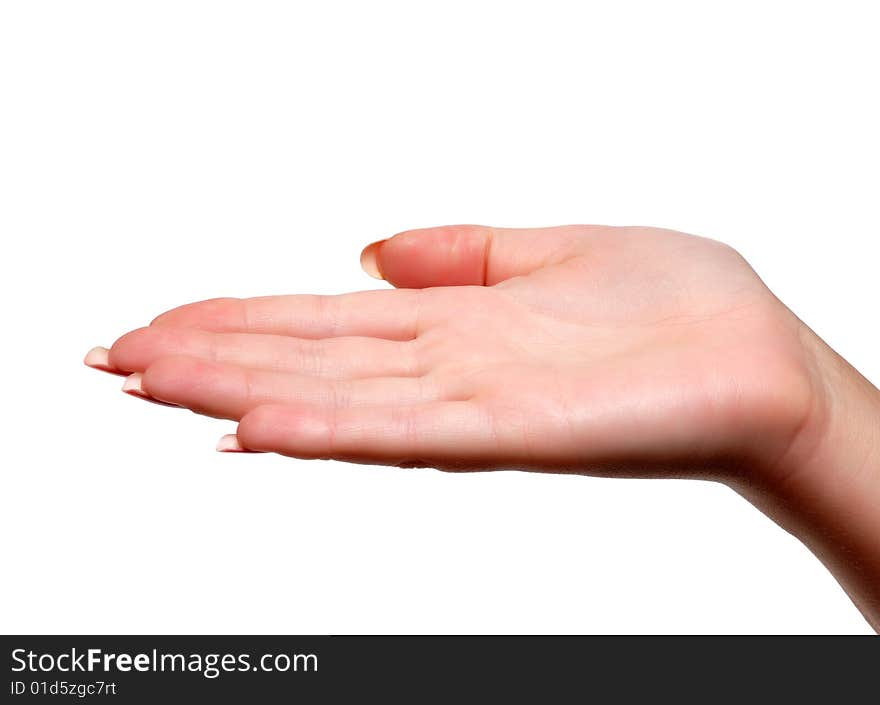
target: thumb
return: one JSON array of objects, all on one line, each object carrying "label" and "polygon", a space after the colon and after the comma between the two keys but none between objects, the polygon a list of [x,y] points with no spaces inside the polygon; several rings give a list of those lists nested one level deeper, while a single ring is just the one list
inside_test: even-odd
[{"label": "thumb", "polygon": [[439,286],[474,285],[490,286],[513,277],[527,274],[547,265],[559,263],[577,254],[583,241],[585,226],[569,226],[535,229],[505,229],[471,225],[458,225],[407,231],[366,246],[361,255],[361,265],[368,274],[387,281],[398,288],[421,288]]}]

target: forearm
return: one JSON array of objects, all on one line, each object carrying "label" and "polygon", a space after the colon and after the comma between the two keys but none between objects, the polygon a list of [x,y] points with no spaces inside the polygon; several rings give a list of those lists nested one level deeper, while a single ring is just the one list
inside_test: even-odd
[{"label": "forearm", "polygon": [[817,407],[822,410],[807,422],[814,427],[804,429],[775,470],[771,487],[740,486],[735,488],[807,545],[833,573],[875,630],[880,631],[880,391],[812,333],[806,332],[821,379],[817,394]]}]

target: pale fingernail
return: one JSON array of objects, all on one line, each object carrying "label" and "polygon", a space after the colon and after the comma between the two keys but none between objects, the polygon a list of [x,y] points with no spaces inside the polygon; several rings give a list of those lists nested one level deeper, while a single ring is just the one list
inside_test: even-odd
[{"label": "pale fingernail", "polygon": [[361,252],[360,263],[363,270],[372,277],[378,279],[384,279],[378,264],[378,253],[380,246],[387,240],[380,240],[369,245]]},{"label": "pale fingernail", "polygon": [[217,443],[216,448],[217,452],[248,452],[241,445],[236,434],[228,434],[221,437]]},{"label": "pale fingernail", "polygon": [[140,372],[136,372],[128,376],[122,384],[122,391],[128,394],[133,394],[139,397],[144,397],[149,396],[144,390],[144,377]]},{"label": "pale fingernail", "polygon": [[126,377],[122,387],[122,391],[129,394],[137,396],[147,397],[148,395],[143,391],[142,382],[143,377],[141,373],[134,373]]},{"label": "pale fingernail", "polygon": [[143,377],[142,373],[134,373],[126,377],[122,387],[122,391],[134,397],[160,405],[169,407],[180,408],[179,405],[157,399],[151,396],[143,390]]},{"label": "pale fingernail", "polygon": [[110,350],[102,346],[98,346],[91,349],[86,355],[83,361],[86,366],[103,371],[112,372],[119,372],[109,363],[109,354]]}]

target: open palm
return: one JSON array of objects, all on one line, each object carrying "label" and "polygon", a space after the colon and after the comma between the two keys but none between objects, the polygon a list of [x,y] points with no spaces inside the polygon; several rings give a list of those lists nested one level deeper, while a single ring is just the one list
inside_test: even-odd
[{"label": "open palm", "polygon": [[513,468],[619,474],[713,474],[743,467],[771,467],[807,426],[817,402],[809,362],[801,341],[802,324],[774,297],[738,253],[717,242],[666,230],[585,226],[524,230],[458,226],[403,233],[366,249],[364,265],[400,289],[327,296],[281,296],[252,299],[214,299],[177,308],[115,342],[106,359],[93,352],[86,363],[134,375],[127,383],[128,390],[201,413],[240,421],[235,443],[226,442],[224,448],[276,452],[291,456],[458,469]]}]

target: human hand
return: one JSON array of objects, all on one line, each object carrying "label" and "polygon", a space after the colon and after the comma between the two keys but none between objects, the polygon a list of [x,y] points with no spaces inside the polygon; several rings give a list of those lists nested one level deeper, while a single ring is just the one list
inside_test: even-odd
[{"label": "human hand", "polygon": [[142,372],[141,389],[148,396],[210,415],[241,421],[237,439],[244,448],[290,455],[448,468],[521,468],[583,472],[718,472],[733,464],[769,469],[799,434],[808,431],[817,396],[798,320],[773,296],[739,255],[721,243],[668,231],[639,228],[568,227],[520,231],[463,226],[404,233],[371,248],[365,256],[392,283],[408,290],[364,292],[331,297],[291,296],[245,300],[221,299],[183,306],[122,337],[109,352],[109,365],[126,373]]},{"label": "human hand", "polygon": [[223,439],[219,449],[269,451],[292,456],[463,470],[511,468],[616,475],[705,477],[725,481],[803,539],[829,565],[874,625],[880,612],[880,526],[877,453],[878,391],[835,355],[769,291],[741,256],[721,243],[666,230],[585,226],[519,230],[459,226],[407,232],[368,247],[361,256],[365,268],[401,289],[328,296],[283,296],[244,300],[218,299],[179,307],[119,339],[108,352],[92,351],[86,364],[130,375],[126,390],[204,414],[240,421],[236,437]]}]

